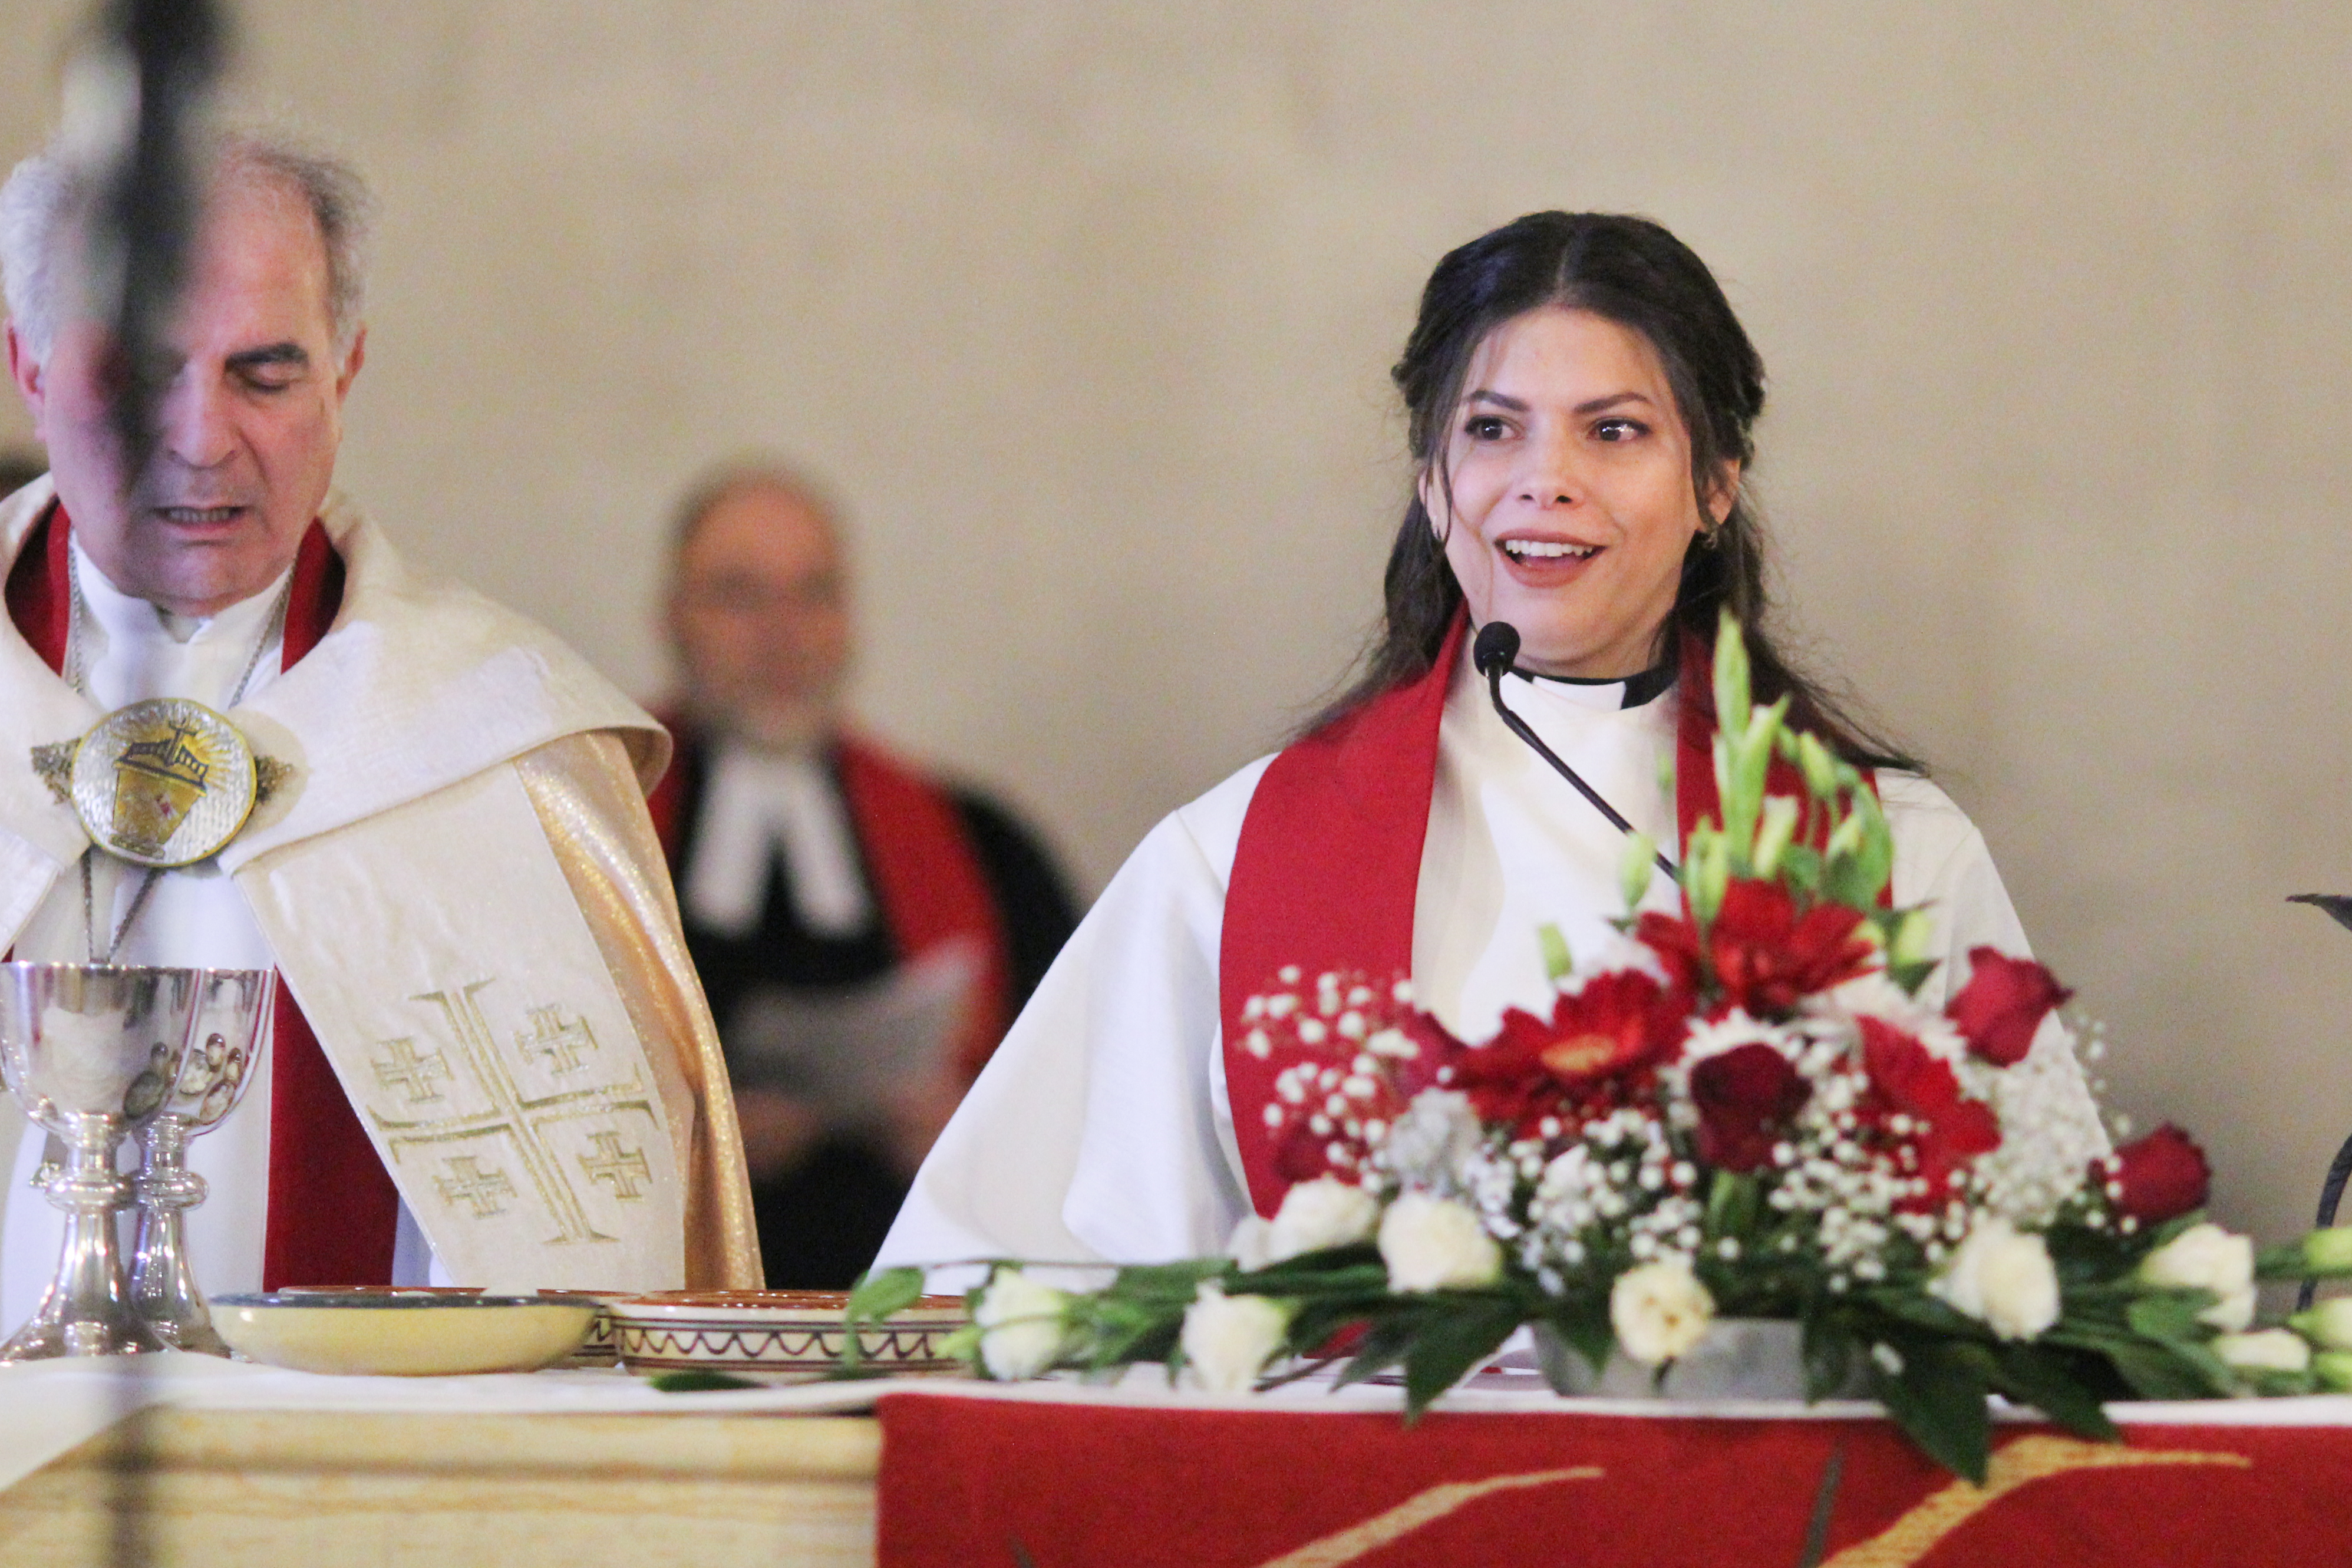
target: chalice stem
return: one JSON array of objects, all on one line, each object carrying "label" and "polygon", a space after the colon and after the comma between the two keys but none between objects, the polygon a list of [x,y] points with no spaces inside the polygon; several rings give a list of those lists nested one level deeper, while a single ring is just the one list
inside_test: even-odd
[{"label": "chalice stem", "polygon": [[179,1115],[164,1114],[142,1135],[142,1166],[135,1185],[141,1210],[131,1274],[131,1299],[139,1314],[158,1337],[175,1348],[226,1356],[229,1351],[212,1326],[208,1307],[188,1263],[184,1216],[207,1196],[206,1183],[184,1164],[191,1126]]}]

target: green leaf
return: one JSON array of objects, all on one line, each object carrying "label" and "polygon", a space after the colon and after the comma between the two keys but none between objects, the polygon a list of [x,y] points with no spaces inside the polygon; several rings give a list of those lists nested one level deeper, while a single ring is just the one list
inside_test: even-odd
[{"label": "green leaf", "polygon": [[2013,1343],[1997,1349],[1995,1385],[2011,1397],[2038,1408],[2056,1423],[2081,1437],[2100,1441],[2118,1441],[2118,1436],[2095,1393],[2084,1386],[2064,1354],[2029,1343]]},{"label": "green leaf", "polygon": [[2139,1398],[2153,1400],[2183,1400],[2225,1396],[2234,1389],[2225,1374],[2217,1384],[2206,1369],[2177,1354],[2171,1346],[2144,1343],[2106,1346],[2102,1352]]},{"label": "green leaf", "polygon": [[1402,1313],[1394,1317],[1372,1321],[1362,1343],[1336,1380],[1335,1386],[1344,1387],[1381,1374],[1400,1362],[1420,1328],[1418,1313]]},{"label": "green leaf", "polygon": [[916,1268],[896,1268],[878,1271],[869,1270],[860,1275],[845,1303],[844,1313],[847,1328],[839,1359],[845,1371],[856,1371],[862,1360],[861,1326],[877,1322],[910,1306],[924,1293],[925,1271]]},{"label": "green leaf", "polygon": [[646,1379],[649,1385],[658,1392],[676,1394],[755,1389],[765,1385],[753,1379],[714,1371],[687,1370],[659,1374]]},{"label": "green leaf", "polygon": [[1708,1240],[1746,1236],[1754,1222],[1759,1207],[1759,1184],[1755,1176],[1719,1169],[1714,1173],[1707,1197],[1704,1221],[1704,1235]]},{"label": "green leaf", "polygon": [[1806,1377],[1806,1397],[1809,1402],[1829,1397],[1845,1387],[1851,1376],[1857,1346],[1850,1333],[1843,1326],[1824,1315],[1813,1314],[1804,1319],[1801,1325],[1801,1351]]},{"label": "green leaf", "polygon": [[2216,1304],[2218,1298],[2213,1292],[2202,1290],[2165,1290],[2149,1291],[2132,1301],[2126,1311],[2126,1322],[2134,1333],[2146,1339],[2161,1342],[2185,1341],[2199,1344],[2210,1336],[2210,1328],[2199,1321],[2199,1314]]},{"label": "green leaf", "polygon": [[1507,1301],[1465,1302],[1458,1311],[1440,1316],[1428,1322],[1405,1352],[1407,1416],[1409,1421],[1484,1361],[1492,1355],[1519,1325],[1520,1315],[1515,1304]]},{"label": "green leaf", "polygon": [[1948,1344],[1927,1339],[1910,1339],[1894,1345],[1905,1362],[1901,1375],[1890,1375],[1874,1358],[1864,1364],[1874,1392],[1905,1432],[1927,1456],[1953,1472],[1982,1486],[1990,1457],[1990,1416],[1986,1406],[1987,1384],[1980,1365]]},{"label": "green leaf", "polygon": [[1605,1370],[1616,1344],[1606,1296],[1595,1296],[1580,1304],[1564,1304],[1553,1312],[1549,1321],[1561,1340],[1591,1366],[1596,1377]]},{"label": "green leaf", "polygon": [[1792,843],[1782,852],[1779,874],[1783,883],[1810,899],[1821,891],[1825,862],[1819,851],[1804,843]]},{"label": "green leaf", "polygon": [[897,1268],[860,1274],[845,1304],[845,1315],[853,1322],[869,1322],[881,1321],[913,1304],[924,1293],[925,1271],[917,1268]]},{"label": "green leaf", "polygon": [[1234,1272],[1232,1261],[1223,1258],[1200,1258],[1162,1264],[1129,1266],[1119,1269],[1101,1295],[1113,1298],[1163,1301],[1177,1300],[1188,1304],[1195,1298],[1201,1282]]}]

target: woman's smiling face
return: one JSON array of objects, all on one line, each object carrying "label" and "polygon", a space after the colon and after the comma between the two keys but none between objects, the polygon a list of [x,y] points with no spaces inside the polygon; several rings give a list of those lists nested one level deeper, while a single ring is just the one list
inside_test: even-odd
[{"label": "woman's smiling face", "polygon": [[1684,557],[1695,535],[1721,522],[1735,497],[1738,467],[1727,465],[1703,510],[1693,482],[1689,435],[1656,350],[1639,331],[1587,310],[1552,305],[1528,311],[1494,328],[1473,356],[1442,460],[1420,483],[1475,625],[1507,621],[1521,632],[1520,667],[1549,674],[1606,679],[1630,676],[1650,666],[1676,596]]}]

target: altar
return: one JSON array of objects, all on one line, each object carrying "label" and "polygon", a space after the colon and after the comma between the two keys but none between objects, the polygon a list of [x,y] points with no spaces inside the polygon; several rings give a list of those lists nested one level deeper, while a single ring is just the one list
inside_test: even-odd
[{"label": "altar", "polygon": [[1297,1387],[1238,1400],[1170,1390],[1143,1373],[1113,1388],[909,1379],[671,1396],[611,1371],[420,1380],[320,1377],[173,1356],[128,1392],[88,1364],[0,1370],[0,1565],[336,1563],[665,1568],[706,1564],[1150,1564],[1292,1568],[1442,1563],[1622,1564],[1696,1562],[1859,1568],[2011,1563],[2352,1563],[2352,1396],[2116,1406],[2124,1444],[2084,1444],[2016,1411],[2002,1420],[1986,1487],[1958,1481],[1925,1461],[1869,1404],[1706,1406],[1556,1397],[1486,1377],[1407,1428],[1396,1389]]}]

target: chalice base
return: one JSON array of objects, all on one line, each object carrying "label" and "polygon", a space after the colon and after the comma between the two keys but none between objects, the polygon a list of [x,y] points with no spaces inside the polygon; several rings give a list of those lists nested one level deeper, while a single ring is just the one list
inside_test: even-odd
[{"label": "chalice base", "polygon": [[117,1249],[114,1215],[122,1207],[128,1183],[113,1169],[113,1150],[122,1134],[113,1118],[93,1115],[76,1118],[68,1134],[68,1162],[48,1185],[47,1198],[68,1216],[58,1270],[31,1320],[0,1346],[0,1363],[66,1357],[154,1354],[170,1347],[141,1320],[131,1304]]}]

